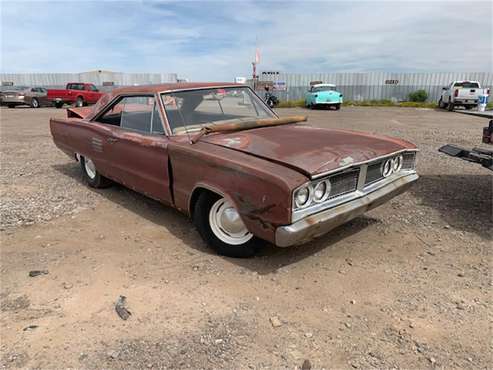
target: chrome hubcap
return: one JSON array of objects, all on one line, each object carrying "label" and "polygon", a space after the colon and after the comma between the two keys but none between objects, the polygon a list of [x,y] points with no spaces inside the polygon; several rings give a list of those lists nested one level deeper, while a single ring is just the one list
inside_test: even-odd
[{"label": "chrome hubcap", "polygon": [[94,179],[96,176],[96,169],[94,164],[92,160],[88,158],[84,158],[84,165],[87,175],[92,179]]},{"label": "chrome hubcap", "polygon": [[240,216],[236,209],[225,199],[221,198],[214,203],[209,213],[209,224],[215,236],[225,243],[233,245],[238,245],[243,244],[250,240],[253,236],[247,229],[242,221]]}]

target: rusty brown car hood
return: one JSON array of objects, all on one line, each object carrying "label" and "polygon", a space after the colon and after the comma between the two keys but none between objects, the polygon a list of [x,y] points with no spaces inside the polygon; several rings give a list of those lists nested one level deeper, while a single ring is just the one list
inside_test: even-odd
[{"label": "rusty brown car hood", "polygon": [[277,127],[267,127],[229,133],[218,133],[203,137],[201,141],[229,148],[282,164],[295,169],[310,177],[315,175],[382,156],[406,149],[416,149],[414,145],[403,140],[389,137],[372,135],[368,133],[345,130],[315,128],[310,126],[297,124]]}]

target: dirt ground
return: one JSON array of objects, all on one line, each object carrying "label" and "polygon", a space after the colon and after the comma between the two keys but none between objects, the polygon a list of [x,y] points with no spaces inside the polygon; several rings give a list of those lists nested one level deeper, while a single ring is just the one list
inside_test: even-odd
[{"label": "dirt ground", "polygon": [[[260,369],[299,368],[306,359],[313,368],[404,368],[491,368],[492,351],[491,312],[492,173],[486,169],[437,153],[438,146],[451,142],[470,147],[478,145],[485,119],[431,109],[342,107],[341,111],[280,110],[281,115],[305,113],[314,126],[351,128],[396,136],[415,142],[421,150],[417,168],[422,178],[409,192],[306,245],[285,249],[269,247],[254,259],[234,259],[217,256],[206,247],[186,216],[120,186],[94,191],[83,184],[78,165],[54,147],[50,138],[48,118],[66,114],[62,109],[1,109],[1,227],[0,366],[6,368],[126,368]],[[114,305],[120,295],[126,296],[130,318],[125,322],[116,314]],[[33,269],[47,272],[34,277],[28,275]]]}]

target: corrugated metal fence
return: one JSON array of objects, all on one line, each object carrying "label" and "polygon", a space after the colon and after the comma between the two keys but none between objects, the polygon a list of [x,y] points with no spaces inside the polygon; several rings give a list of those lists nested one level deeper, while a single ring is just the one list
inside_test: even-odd
[{"label": "corrugated metal fence", "polygon": [[493,73],[487,72],[455,73],[401,73],[369,72],[367,73],[332,73],[298,74],[285,73],[273,74],[260,74],[259,81],[273,81],[286,83],[286,91],[278,91],[274,93],[282,100],[292,100],[303,99],[311,81],[319,81],[336,84],[338,90],[343,94],[346,101],[379,100],[386,99],[396,101],[407,101],[409,93],[421,89],[427,91],[429,101],[437,101],[444,86],[455,80],[464,80],[479,81],[483,87],[493,87]]},{"label": "corrugated metal fence", "polygon": [[[177,82],[177,74],[173,73],[126,73],[97,70],[88,72],[76,73],[0,73],[0,78],[3,85],[6,83],[12,83],[16,86],[39,86],[51,88],[59,88],[64,87],[69,82],[79,82],[92,83],[102,88],[104,84],[112,83],[116,86],[125,86],[139,84],[154,84],[172,82]],[[3,86],[3,89],[7,87]]]}]

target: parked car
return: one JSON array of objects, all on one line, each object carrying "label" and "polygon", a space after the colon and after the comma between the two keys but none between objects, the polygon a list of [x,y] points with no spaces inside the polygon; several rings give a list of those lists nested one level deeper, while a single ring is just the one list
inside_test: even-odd
[{"label": "parked car", "polygon": [[15,108],[16,106],[25,105],[31,106],[33,108],[38,108],[42,106],[51,106],[51,101],[47,97],[47,89],[40,87],[32,87],[21,86],[17,87],[13,87],[6,90],[0,92],[0,105],[4,105],[10,108]]},{"label": "parked car", "polygon": [[[448,144],[439,148],[439,151],[450,156],[459,158],[471,163],[477,163],[490,170],[493,171],[493,150],[489,149],[476,147],[471,149],[467,149],[453,144]],[[488,126],[483,128],[482,143],[493,145],[493,120],[490,120]]]},{"label": "parked car", "polygon": [[312,109],[318,107],[333,107],[337,110],[339,110],[343,101],[343,96],[340,92],[336,91],[336,86],[332,84],[321,83],[312,85],[308,91],[305,96],[305,106]]},{"label": "parked car", "polygon": [[466,109],[470,109],[478,106],[479,100],[479,96],[485,93],[489,95],[489,89],[482,89],[479,81],[453,81],[447,86],[442,88],[441,96],[440,96],[438,104],[440,108],[446,108],[450,111],[453,111],[455,107],[462,106]]},{"label": "parked car", "polygon": [[85,105],[96,103],[103,94],[97,88],[94,84],[88,83],[68,83],[65,89],[48,89],[48,99],[52,101],[57,108],[61,108],[65,104],[73,104],[77,107],[81,107]]},{"label": "parked car", "polygon": [[355,131],[315,128],[302,123],[307,117],[278,117],[248,86],[235,84],[205,83],[188,83],[129,87],[117,89],[105,96],[93,107],[69,108],[67,119],[50,119],[51,132],[55,145],[79,162],[85,180],[91,187],[105,187],[115,181],[172,207],[190,216],[203,239],[220,254],[237,257],[252,256],[265,241],[284,247],[303,243],[327,232],[402,193],[419,178],[415,171],[416,147],[407,141]]}]

